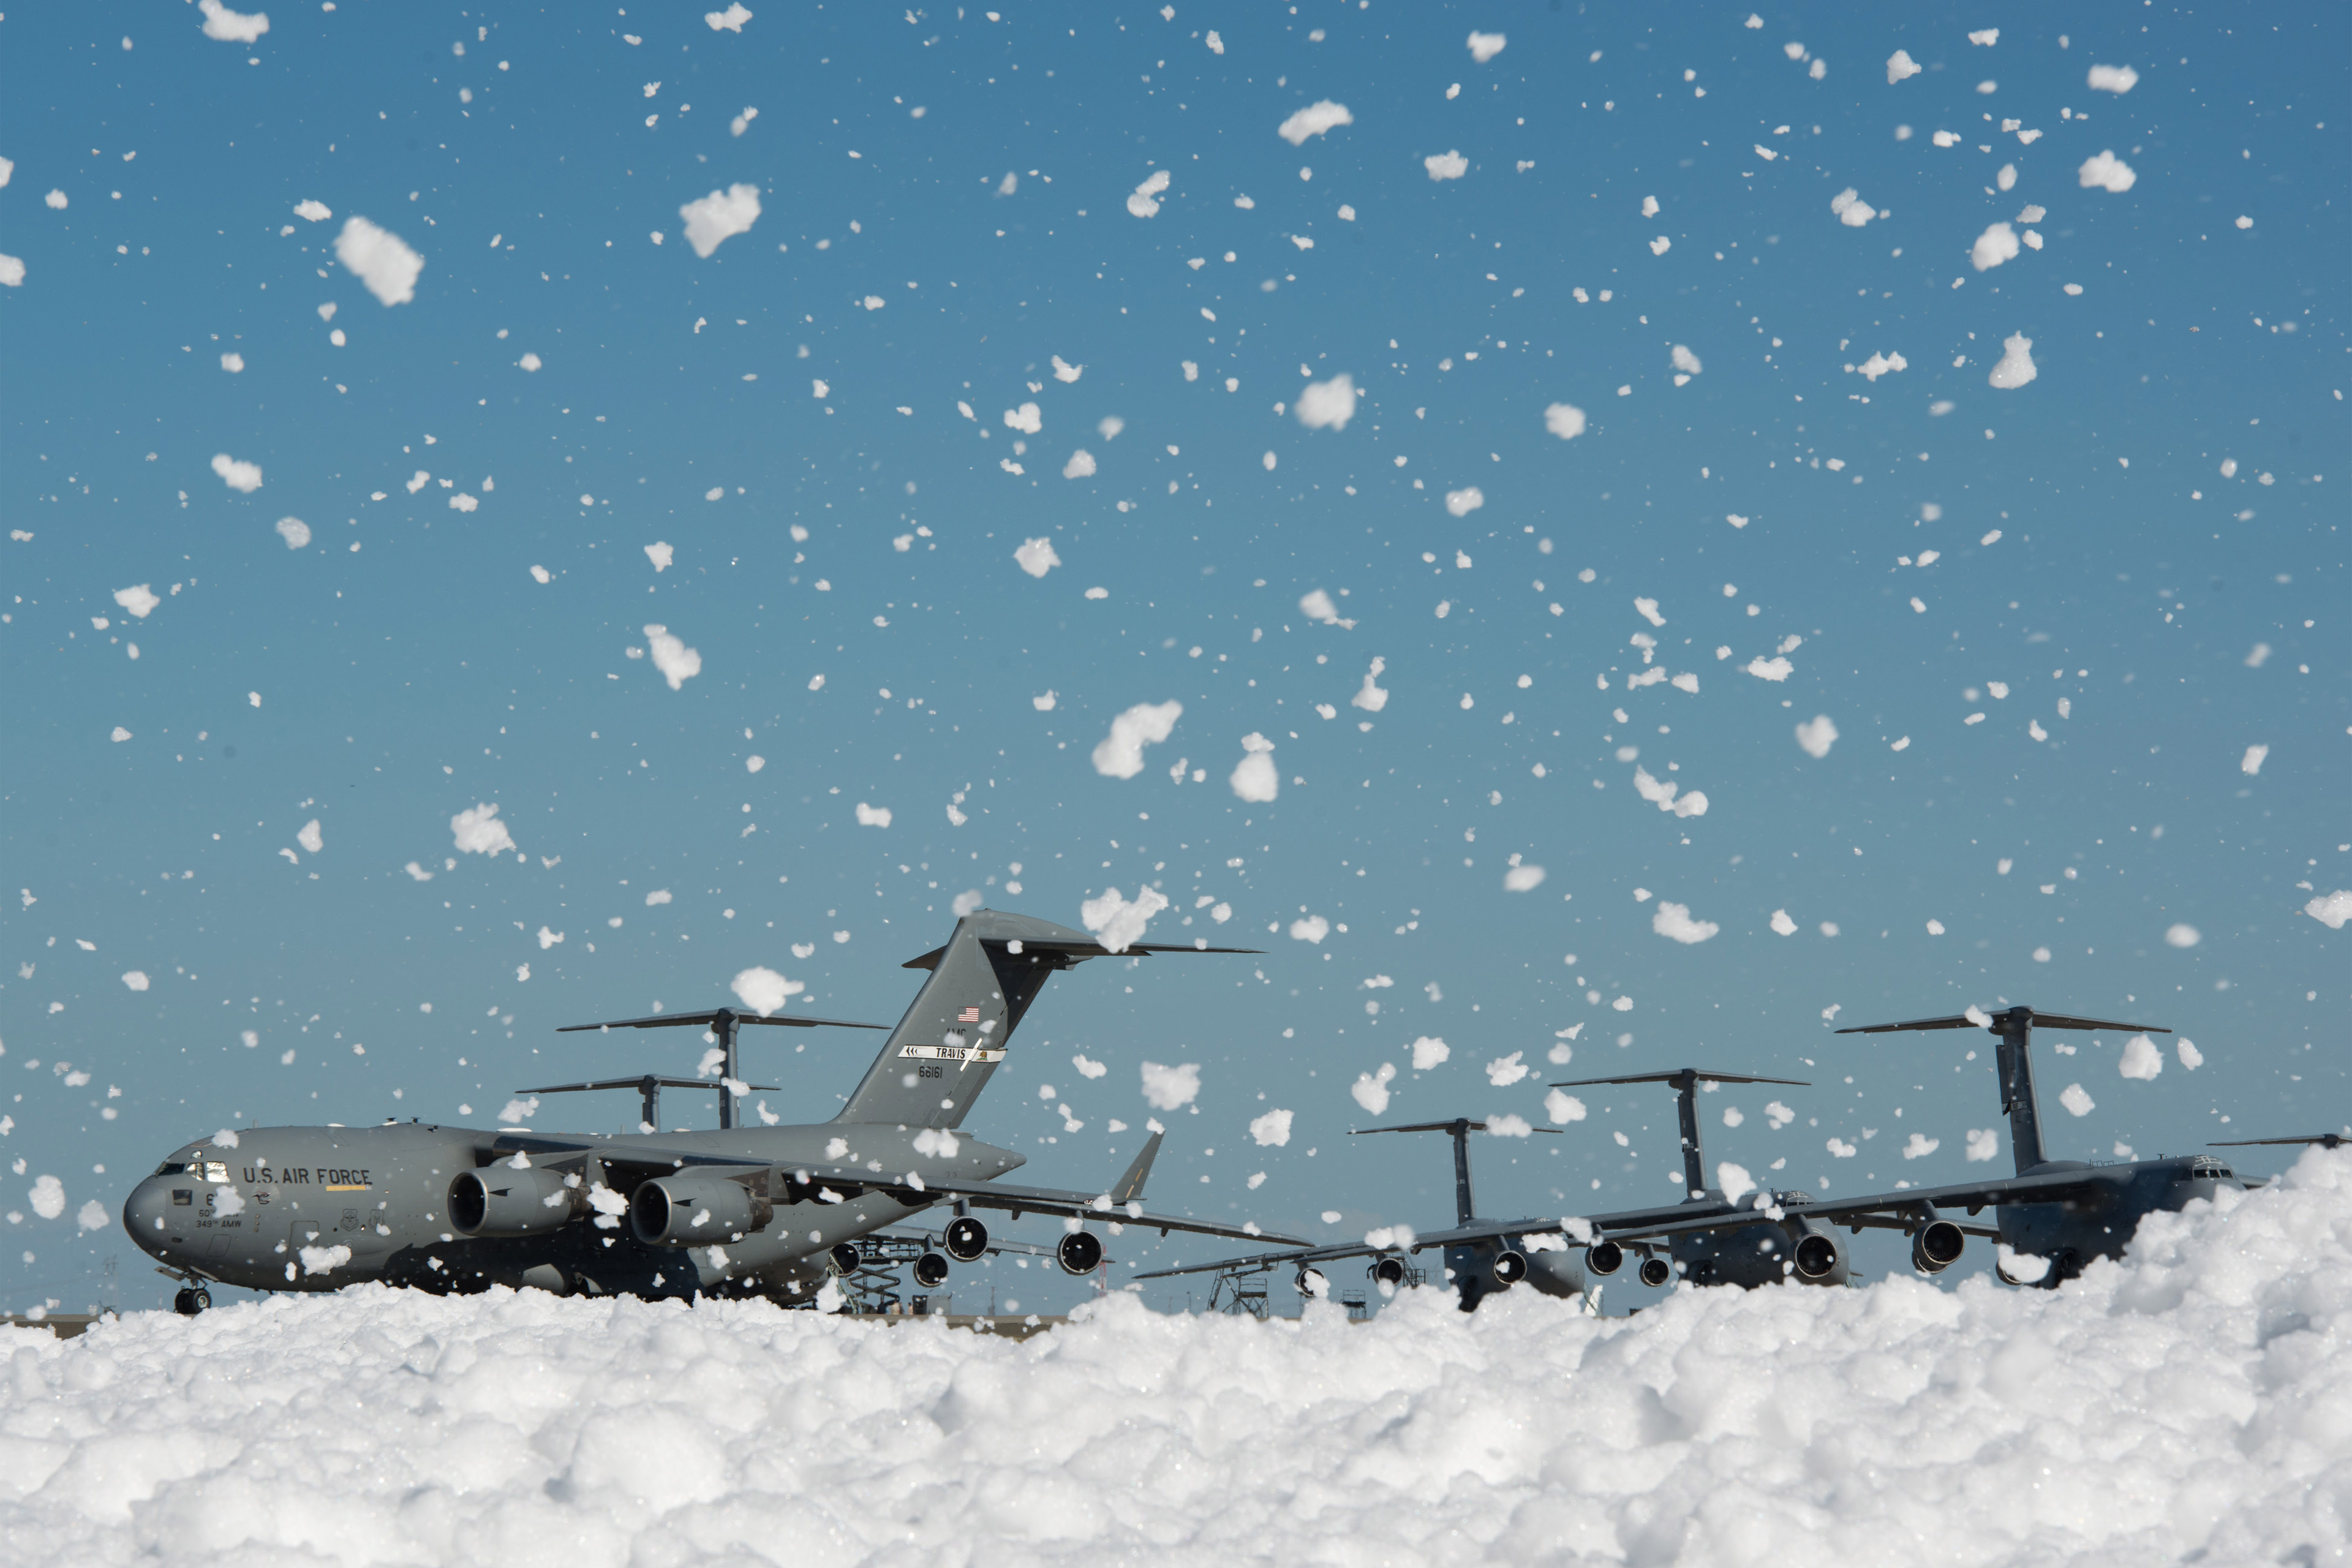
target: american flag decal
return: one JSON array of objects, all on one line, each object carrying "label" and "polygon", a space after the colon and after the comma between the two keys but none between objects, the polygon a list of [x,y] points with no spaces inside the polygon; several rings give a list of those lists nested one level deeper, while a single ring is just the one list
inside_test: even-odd
[{"label": "american flag decal", "polygon": [[964,1007],[958,1017],[958,1023],[977,1023],[980,1019],[980,1011],[977,1005]]}]

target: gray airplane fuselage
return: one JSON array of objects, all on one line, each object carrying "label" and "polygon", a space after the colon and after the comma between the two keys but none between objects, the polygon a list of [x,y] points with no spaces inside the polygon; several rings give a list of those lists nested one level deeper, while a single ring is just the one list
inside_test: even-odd
[{"label": "gray airplane fuselage", "polygon": [[[122,1211],[126,1229],[142,1248],[173,1271],[261,1290],[331,1290],[362,1280],[464,1293],[497,1284],[599,1294],[686,1295],[722,1291],[803,1300],[824,1279],[832,1247],[929,1208],[871,1191],[838,1203],[779,1201],[757,1230],[684,1246],[646,1245],[633,1234],[628,1215],[586,1212],[536,1235],[467,1238],[451,1225],[451,1188],[462,1173],[476,1173],[489,1186],[530,1170],[578,1174],[586,1161],[575,1145],[593,1142],[606,1162],[604,1182],[620,1200],[650,1174],[672,1174],[673,1156],[700,1154],[776,1168],[861,1166],[898,1178],[910,1172],[940,1179],[989,1180],[1021,1166],[1024,1156],[959,1133],[952,1156],[916,1151],[917,1131],[889,1126],[840,1123],[663,1133],[658,1167],[624,1165],[629,1138],[569,1137],[407,1123],[352,1127],[244,1129],[232,1147],[204,1140],[182,1148],[132,1190]],[[527,1144],[560,1146],[515,1159]]]},{"label": "gray airplane fuselage", "polygon": [[1829,1287],[1846,1285],[1850,1276],[1847,1251],[1829,1226],[1793,1216],[1780,1221],[1765,1220],[1736,1229],[1680,1235],[1671,1238],[1667,1248],[1682,1279],[1694,1286],[1728,1285],[1749,1289],[1786,1282]]},{"label": "gray airplane fuselage", "polygon": [[2014,1252],[2048,1259],[2048,1273],[2032,1281],[2001,1275],[2012,1283],[2055,1284],[2074,1276],[2096,1257],[2120,1258],[2141,1222],[2149,1213],[2179,1211],[2197,1199],[2210,1200],[2223,1189],[2242,1189],[2243,1184],[2226,1163],[2211,1156],[2191,1155],[2105,1165],[2060,1161],[2043,1163],[2019,1173],[2021,1177],[2078,1172],[2095,1190],[2095,1195],[2073,1202],[2003,1205],[1995,1211],[2001,1241]]}]

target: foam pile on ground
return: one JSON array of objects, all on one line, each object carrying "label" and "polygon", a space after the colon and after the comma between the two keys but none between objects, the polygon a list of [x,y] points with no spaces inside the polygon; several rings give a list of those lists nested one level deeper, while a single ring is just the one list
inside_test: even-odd
[{"label": "foam pile on ground", "polygon": [[1634,1320],[1596,1321],[1525,1291],[1465,1319],[1433,1292],[1416,1292],[1361,1327],[1322,1307],[1299,1324],[1160,1316],[1116,1297],[1081,1325],[1021,1344],[927,1324],[886,1328],[745,1304],[689,1307],[507,1294],[448,1300],[376,1289],[222,1308],[194,1321],[144,1313],[62,1344],[31,1331],[0,1331],[10,1373],[0,1397],[0,1531],[14,1563],[625,1564],[1384,1562],[2080,1563],[2336,1562],[2352,1523],[2352,1154],[2312,1152],[2280,1186],[2147,1222],[2131,1262],[2098,1265],[2058,1294],[1891,1279],[1860,1290],[1684,1291]]}]

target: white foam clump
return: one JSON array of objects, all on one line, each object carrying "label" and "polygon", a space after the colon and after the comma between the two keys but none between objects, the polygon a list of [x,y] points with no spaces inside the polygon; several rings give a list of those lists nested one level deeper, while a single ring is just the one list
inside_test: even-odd
[{"label": "white foam clump", "polygon": [[1171,1067],[1147,1061],[1140,1064],[1141,1089],[1147,1101],[1158,1110],[1174,1110],[1192,1101],[1199,1094],[1201,1068],[1196,1064],[1182,1064]]},{"label": "white foam clump", "polygon": [[1588,426],[1587,416],[1581,409],[1567,403],[1555,403],[1547,406],[1545,413],[1546,428],[1549,433],[1563,440],[1575,438],[1584,433]]},{"label": "white foam clump", "polygon": [[1123,779],[1135,777],[1143,768],[1143,747],[1167,740],[1183,710],[1181,702],[1172,700],[1161,704],[1140,703],[1130,707],[1115,717],[1106,738],[1094,748],[1090,760],[1102,776]]},{"label": "white foam clump", "polygon": [[1242,739],[1245,754],[1229,776],[1229,784],[1234,795],[1242,800],[1256,803],[1270,802],[1276,798],[1279,787],[1279,772],[1271,756],[1276,745],[1257,731]]},{"label": "white foam clump", "polygon": [[1309,137],[1323,135],[1334,128],[1353,124],[1354,117],[1345,105],[1330,100],[1322,100],[1295,111],[1278,125],[1276,133],[1294,146],[1302,146]]},{"label": "white foam clump", "polygon": [[1921,72],[1925,68],[1915,62],[1906,49],[1899,49],[1885,62],[1888,85],[1894,85]]},{"label": "white foam clump", "polygon": [[313,536],[310,529],[302,520],[290,516],[280,519],[274,527],[289,550],[303,548],[310,544]]},{"label": "white foam clump", "polygon": [[1848,187],[1832,199],[1831,207],[1843,226],[1855,227],[1864,226],[1881,214],[1859,196],[1856,188]]},{"label": "white foam clump", "polygon": [[359,278],[363,284],[386,308],[414,300],[415,282],[423,268],[424,258],[397,236],[360,216],[349,217],[334,242],[338,262]]},{"label": "white foam clump", "polygon": [[1309,382],[1294,404],[1294,413],[1301,424],[1310,428],[1342,430],[1355,415],[1359,393],[1349,374],[1342,374],[1322,383]]},{"label": "white foam clump", "polygon": [[2020,255],[2020,242],[2010,223],[1997,222],[1988,226],[1972,245],[1970,258],[1973,268],[1979,272],[2000,266]]},{"label": "white foam clump", "polygon": [[1115,887],[1108,889],[1101,897],[1082,902],[1081,908],[1082,924],[1096,934],[1102,946],[1110,952],[1120,952],[1142,938],[1150,917],[1170,906],[1168,898],[1157,889],[1145,885],[1131,902]]},{"label": "white foam clump", "polygon": [[1168,170],[1160,168],[1137,185],[1126,200],[1127,208],[1132,216],[1141,218],[1150,218],[1159,212],[1162,204],[1157,199],[1171,184],[1171,175]]},{"label": "white foam clump", "polygon": [[761,211],[758,185],[738,183],[723,192],[716,189],[677,209],[685,222],[684,236],[699,258],[708,258],[726,238],[750,231]]},{"label": "white foam clump", "polygon": [[1652,921],[1654,931],[1679,943],[1691,946],[1705,942],[1717,934],[1720,929],[1718,923],[1693,918],[1687,906],[1662,900]]},{"label": "white foam clump", "polygon": [[2018,332],[2005,339],[2003,355],[1988,374],[1988,384],[1996,389],[2011,390],[2023,386],[2038,377],[2038,368],[2030,353],[2033,341]]},{"label": "white foam clump", "polygon": [[213,471],[221,478],[228,488],[248,494],[261,487],[263,480],[263,470],[257,464],[231,458],[227,453],[215,454],[210,465]]},{"label": "white foam clump", "polygon": [[763,966],[756,966],[740,971],[730,983],[730,988],[738,998],[763,1017],[772,1016],[784,1007],[789,997],[806,989],[803,983],[790,980],[776,971]]},{"label": "white foam clump", "polygon": [[698,650],[685,645],[681,639],[659,624],[646,624],[643,629],[653,662],[673,690],[680,689],[685,680],[700,674],[701,659]]},{"label": "white foam clump", "polygon": [[2119,95],[2129,92],[2138,80],[2138,73],[2130,65],[2112,66],[2095,64],[2089,68],[2087,74],[2087,87],[2096,90],[2105,90]]},{"label": "white foam clump", "polygon": [[2162,1054],[2147,1036],[2140,1033],[2127,1041],[2118,1063],[2120,1077],[2145,1081],[2155,1079],[2162,1072],[2164,1064]]},{"label": "white foam clump", "polygon": [[449,820],[455,847],[460,853],[482,853],[493,856],[519,851],[506,824],[498,820],[499,804],[487,802],[456,815]]},{"label": "white foam clump", "polygon": [[[1514,1289],[1464,1315],[1443,1289],[1405,1290],[1362,1325],[1333,1303],[1297,1321],[1154,1314],[1142,1298],[1115,1293],[1039,1342],[780,1310],[762,1302],[654,1303],[506,1291],[444,1298],[373,1287],[216,1305],[197,1338],[174,1313],[139,1310],[74,1340],[4,1328],[18,1406],[52,1415],[1,1478],[16,1561],[112,1564],[143,1560],[161,1538],[213,1541],[226,1528],[245,1559],[316,1555],[316,1515],[269,1502],[265,1481],[329,1452],[346,1458],[336,1505],[384,1558],[436,1562],[560,1510],[573,1554],[622,1562],[722,1526],[729,1540],[792,1540],[814,1518],[837,1521],[845,1559],[1087,1561],[1180,1554],[1189,1561],[1393,1558],[1399,1540],[1475,1542],[1482,1562],[1559,1562],[1565,1542],[1670,1542],[1656,1555],[1686,1563],[1916,1562],[1930,1520],[1938,1563],[2326,1561],[2344,1537],[2325,1478],[2344,1458],[2340,1411],[2352,1406],[2352,1152],[2312,1151],[2278,1186],[2145,1221],[2125,1263],[2100,1262],[2057,1291],[2010,1289],[1979,1275],[1948,1289],[1903,1276],[1854,1289],[1676,1290],[1631,1320]],[[208,1399],[205,1443],[172,1446],[169,1462],[126,1467],[120,1457],[185,1425],[192,1376]],[[1088,1487],[1087,1476],[1149,1474],[1172,1452],[1185,1455],[1184,1486]],[[773,1462],[777,1412],[804,1412],[803,1463]],[[901,1507],[911,1477],[958,1507]],[[1528,1388],[1575,1389],[1575,1398],[1528,1399]]]},{"label": "white foam clump", "polygon": [[1795,726],[1795,736],[1801,749],[1815,759],[1826,758],[1840,734],[1832,720],[1824,714]]},{"label": "white foam clump", "polygon": [[2113,194],[2126,193],[2136,184],[2137,173],[2110,151],[2104,151],[2081,164],[2077,173],[2081,188],[2103,188]]},{"label": "white foam clump", "polygon": [[1633,781],[1635,790],[1642,798],[1654,804],[1663,812],[1669,811],[1681,817],[1704,816],[1709,808],[1709,802],[1703,791],[1692,790],[1685,793],[1674,781],[1661,781],[1649,774],[1646,768],[1637,765]]},{"label": "white foam clump", "polygon": [[2352,890],[2338,889],[2325,895],[2315,896],[2304,906],[2303,912],[2332,930],[2341,930],[2348,920],[2352,920]]},{"label": "white foam clump", "polygon": [[1469,169],[1468,160],[1456,150],[1450,150],[1444,153],[1425,156],[1423,160],[1428,176],[1433,182],[1464,178]]},{"label": "white foam clump", "polygon": [[1486,34],[1474,30],[1468,35],[1467,47],[1476,63],[1486,64],[1507,47],[1507,35],[1500,33]]},{"label": "white foam clump", "polygon": [[1290,1137],[1295,1113],[1289,1110],[1276,1108],[1249,1121],[1248,1130],[1255,1142],[1261,1146],[1286,1146]]},{"label": "white foam clump", "polygon": [[1013,552],[1016,562],[1024,572],[1034,577],[1041,578],[1062,563],[1049,538],[1026,539]]},{"label": "white foam clump", "polygon": [[1482,489],[1475,485],[1447,492],[1444,497],[1444,504],[1449,514],[1458,518],[1481,508],[1486,503]]},{"label": "white foam clump", "polygon": [[270,29],[267,13],[242,14],[227,8],[218,0],[201,0],[198,9],[205,19],[202,27],[204,36],[214,40],[252,44]]}]

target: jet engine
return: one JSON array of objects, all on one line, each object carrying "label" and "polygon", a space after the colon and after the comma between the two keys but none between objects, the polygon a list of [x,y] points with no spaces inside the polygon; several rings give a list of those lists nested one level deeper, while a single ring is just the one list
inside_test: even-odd
[{"label": "jet engine", "polygon": [[854,1243],[843,1242],[834,1246],[827,1253],[828,1271],[838,1277],[845,1277],[855,1274],[863,1266],[863,1256]]},{"label": "jet engine", "polygon": [[1793,1250],[1793,1266],[1798,1278],[1808,1283],[1823,1282],[1838,1271],[1843,1261],[1843,1249],[1833,1235],[1825,1230],[1808,1227],[1801,1237]]},{"label": "jet engine", "polygon": [[915,1280],[926,1289],[935,1289],[948,1279],[950,1269],[948,1258],[939,1253],[927,1251],[918,1258],[912,1270]]},{"label": "jet engine", "polygon": [[1673,1268],[1667,1259],[1654,1256],[1644,1258],[1638,1270],[1638,1277],[1642,1283],[1652,1288],[1660,1288],[1667,1284],[1673,1278]]},{"label": "jet engine", "polygon": [[977,1260],[984,1254],[989,1239],[986,1227],[979,1219],[967,1215],[955,1218],[945,1227],[942,1237],[943,1247],[949,1257],[958,1261],[970,1263]]},{"label": "jet engine", "polygon": [[683,1247],[730,1243],[761,1228],[772,1215],[772,1206],[765,1197],[752,1194],[744,1184],[725,1178],[679,1175],[644,1182],[631,1196],[630,1218],[633,1233],[641,1243],[651,1246]]},{"label": "jet engine", "polygon": [[1958,1259],[1964,1250],[1965,1236],[1958,1226],[1948,1220],[1937,1219],[1928,1223],[1914,1235],[1912,1244],[1912,1262],[1915,1269],[1927,1274],[1939,1273]]},{"label": "jet engine", "polygon": [[1623,1265],[1625,1255],[1622,1247],[1614,1241],[1604,1239],[1591,1243],[1586,1250],[1586,1268],[1595,1277],[1607,1277],[1615,1274]]},{"label": "jet engine", "polygon": [[1514,1248],[1505,1248],[1495,1255],[1489,1265],[1489,1273],[1496,1285],[1508,1287],[1516,1284],[1526,1278],[1528,1271],[1528,1262],[1525,1254]]},{"label": "jet engine", "polygon": [[1405,1278],[1407,1266],[1403,1259],[1396,1257],[1382,1257],[1373,1266],[1371,1271],[1373,1278],[1380,1283],[1391,1287],[1402,1285]]},{"label": "jet engine", "polygon": [[1091,1272],[1100,1265],[1104,1254],[1101,1240],[1090,1232],[1081,1230],[1066,1233],[1055,1247],[1056,1261],[1066,1273],[1074,1276],[1082,1276]]},{"label": "jet engine", "polygon": [[452,1229],[467,1238],[516,1238],[551,1232],[584,1215],[588,1209],[584,1187],[568,1184],[562,1173],[537,1168],[515,1169],[507,1162],[480,1169],[461,1171],[451,1183],[446,1197]]}]

